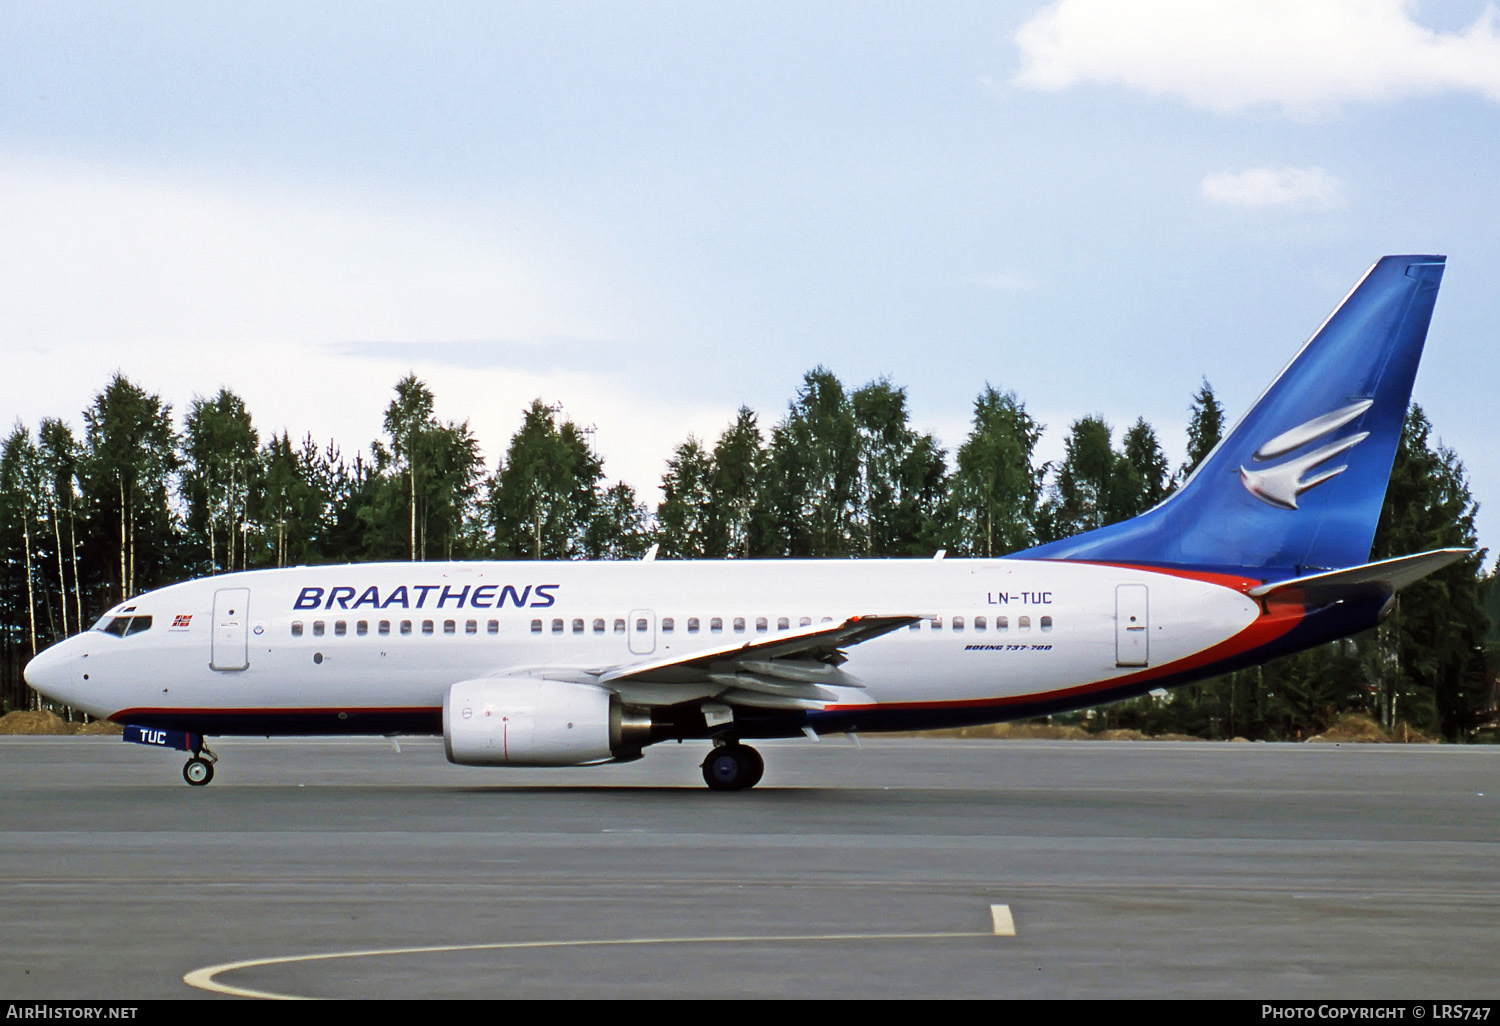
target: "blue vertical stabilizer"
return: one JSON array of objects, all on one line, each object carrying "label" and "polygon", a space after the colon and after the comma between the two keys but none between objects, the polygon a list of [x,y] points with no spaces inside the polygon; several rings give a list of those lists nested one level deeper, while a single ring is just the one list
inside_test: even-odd
[{"label": "blue vertical stabilizer", "polygon": [[1064,559],[1242,569],[1265,580],[1366,563],[1444,267],[1444,256],[1387,256],[1378,261],[1258,400],[1177,492],[1153,509],[1133,519],[1014,554],[1012,558]]}]

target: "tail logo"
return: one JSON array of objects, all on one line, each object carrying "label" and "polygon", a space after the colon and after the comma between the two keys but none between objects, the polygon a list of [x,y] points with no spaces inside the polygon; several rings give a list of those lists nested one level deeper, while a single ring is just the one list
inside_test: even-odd
[{"label": "tail logo", "polygon": [[[1360,432],[1325,445],[1275,466],[1259,469],[1240,468],[1240,477],[1246,491],[1275,508],[1294,510],[1298,508],[1297,500],[1305,492],[1341,474],[1348,466],[1342,465],[1318,471],[1304,479],[1304,474],[1351,449],[1368,437],[1368,432]],[[1257,463],[1273,460],[1329,435],[1358,418],[1373,405],[1374,399],[1364,399],[1310,420],[1279,435],[1260,446],[1253,455],[1252,462]]]}]

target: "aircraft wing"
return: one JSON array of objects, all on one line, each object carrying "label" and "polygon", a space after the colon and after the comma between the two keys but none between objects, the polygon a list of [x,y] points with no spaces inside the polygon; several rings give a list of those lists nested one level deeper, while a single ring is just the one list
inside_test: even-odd
[{"label": "aircraft wing", "polygon": [[595,682],[646,704],[667,704],[699,697],[715,697],[727,703],[768,708],[816,708],[839,697],[826,687],[861,687],[859,682],[839,668],[848,658],[843,650],[927,618],[917,614],[851,616],[844,620],[757,636],[750,640],[677,656],[613,667],[596,675]]},{"label": "aircraft wing", "polygon": [[665,683],[701,681],[709,672],[733,672],[734,668],[753,663],[760,670],[770,670],[773,666],[790,674],[814,672],[813,664],[831,670],[846,660],[842,649],[885,634],[924,619],[922,615],[866,615],[850,617],[840,623],[828,623],[764,635],[755,639],[680,656],[621,666],[605,672],[597,679],[600,684],[627,681]]}]

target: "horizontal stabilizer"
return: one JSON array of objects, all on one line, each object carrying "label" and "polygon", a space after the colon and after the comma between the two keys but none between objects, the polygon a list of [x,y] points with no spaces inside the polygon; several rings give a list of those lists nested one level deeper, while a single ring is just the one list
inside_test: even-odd
[{"label": "horizontal stabilizer", "polygon": [[1263,584],[1250,590],[1248,594],[1255,598],[1271,597],[1283,592],[1296,591],[1307,601],[1317,603],[1370,594],[1391,594],[1471,554],[1471,549],[1449,548],[1395,558],[1355,567]]}]

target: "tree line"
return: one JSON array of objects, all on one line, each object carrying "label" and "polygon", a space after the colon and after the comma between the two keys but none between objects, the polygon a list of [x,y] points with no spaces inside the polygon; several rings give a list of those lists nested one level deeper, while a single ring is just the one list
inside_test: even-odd
[{"label": "tree line", "polygon": [[[35,702],[20,673],[32,653],[81,630],[119,600],[178,580],[239,569],[370,560],[639,558],[657,544],[661,558],[792,558],[998,556],[1135,516],[1165,498],[1214,447],[1226,427],[1222,408],[1206,380],[1191,400],[1185,464],[1172,469],[1153,428],[1140,418],[1119,436],[1097,415],[1072,421],[1055,465],[1035,456],[1044,429],[1015,394],[986,385],[975,399],[969,434],[952,454],[911,424],[905,390],[884,378],[850,390],[827,368],[810,370],[778,420],[767,429],[755,411],[744,407],[716,439],[685,438],[669,455],[655,511],[625,481],[609,482],[584,430],[540,399],[531,404],[492,473],[468,424],[437,419],[431,390],[412,374],[398,381],[369,456],[285,433],[262,438],[242,400],[229,390],[193,400],[178,432],[168,403],[118,373],[83,412],[81,438],[62,419],[45,418],[35,432],[18,421],[0,451],[0,693],[7,709]],[[1099,711],[1099,723],[1166,732],[1276,739],[1310,735],[1349,710],[1456,739],[1473,738],[1493,713],[1486,650],[1495,591],[1478,554],[1403,592],[1395,615],[1376,632],[1252,670]],[[1415,404],[1408,415],[1375,542],[1374,559],[1448,546],[1475,546],[1474,504],[1457,454],[1433,442],[1431,424]]]}]

